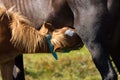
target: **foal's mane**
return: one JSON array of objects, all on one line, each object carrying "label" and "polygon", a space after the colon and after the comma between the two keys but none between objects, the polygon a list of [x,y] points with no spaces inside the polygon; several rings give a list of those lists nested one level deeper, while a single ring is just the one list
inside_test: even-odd
[{"label": "foal's mane", "polygon": [[39,31],[35,30],[36,29],[31,26],[31,22],[25,17],[20,14],[21,13],[15,12],[11,10],[4,9],[3,13],[4,11],[3,15],[7,15],[7,17],[9,21],[8,25],[10,26],[8,26],[11,30],[11,38],[10,40],[11,42],[14,46],[16,48],[22,52],[32,53],[37,52],[48,52],[49,50],[49,49],[47,45],[46,38],[43,34],[42,36]]},{"label": "foal's mane", "polygon": [[18,47],[24,51],[23,49],[25,49],[25,52],[47,52],[49,48],[48,48],[46,40],[46,38],[43,34],[42,36],[39,31],[35,30],[36,29],[31,26],[31,22],[30,22],[23,16],[17,13],[12,13],[11,17],[12,19],[11,25],[10,26],[12,29],[12,35],[11,42],[13,43],[15,47]]}]

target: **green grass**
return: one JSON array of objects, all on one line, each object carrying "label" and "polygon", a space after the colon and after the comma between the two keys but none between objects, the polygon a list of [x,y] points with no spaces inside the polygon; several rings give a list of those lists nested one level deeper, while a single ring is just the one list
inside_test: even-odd
[{"label": "green grass", "polygon": [[60,59],[56,60],[54,59],[52,55],[53,54],[45,54],[29,55],[24,55],[24,62],[25,60],[24,64],[25,68],[26,80],[101,80],[100,76],[98,72],[93,64],[92,59],[91,61],[91,57],[87,49],[86,50],[84,46],[84,48],[80,50],[75,50],[71,51],[68,53],[58,53],[58,58]]},{"label": "green grass", "polygon": [[68,52],[64,53],[58,53],[57,51],[58,56],[58,60],[55,60],[53,56],[51,55],[53,54],[35,54],[29,55],[31,54],[27,55],[29,54],[24,55],[24,60],[25,76],[26,80],[101,80],[100,74],[99,73],[96,69],[93,63],[90,55],[87,49],[85,47],[79,50],[74,50],[67,53]]}]

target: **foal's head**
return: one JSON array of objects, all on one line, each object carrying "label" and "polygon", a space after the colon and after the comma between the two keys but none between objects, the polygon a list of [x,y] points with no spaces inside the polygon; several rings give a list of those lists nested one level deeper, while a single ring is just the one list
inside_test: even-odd
[{"label": "foal's head", "polygon": [[78,43],[80,48],[81,46],[82,48],[83,44],[81,40],[79,36],[78,38],[78,36],[75,32],[74,29],[73,29],[69,27],[64,27],[59,29],[55,29],[52,24],[48,23],[44,23],[39,32],[43,35],[47,36],[45,35],[49,34],[53,37],[51,37],[51,42],[54,46],[54,50],[57,50],[68,49],[68,48],[72,49],[74,48],[72,47],[77,48],[75,47]]}]

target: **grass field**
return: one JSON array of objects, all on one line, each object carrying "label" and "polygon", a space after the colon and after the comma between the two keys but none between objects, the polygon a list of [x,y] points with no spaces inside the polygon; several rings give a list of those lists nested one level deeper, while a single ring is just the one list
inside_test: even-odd
[{"label": "grass field", "polygon": [[51,55],[53,54],[36,54],[28,55],[24,55],[24,63],[25,73],[26,77],[25,75],[26,80],[101,80],[101,78],[98,71],[96,69],[93,63],[90,55],[87,49],[85,47],[79,50],[74,50],[67,53],[68,52],[64,53],[56,53],[58,54],[58,58],[60,59],[56,60],[55,60],[53,56]]},{"label": "grass field", "polygon": [[24,62],[25,60],[24,64],[25,68],[26,80],[99,80],[101,79],[98,72],[97,71],[95,67],[92,62],[91,57],[89,53],[85,47],[83,49],[79,50],[74,50],[68,53],[58,53],[59,60],[55,60],[51,54],[45,54],[29,55],[24,55]]}]

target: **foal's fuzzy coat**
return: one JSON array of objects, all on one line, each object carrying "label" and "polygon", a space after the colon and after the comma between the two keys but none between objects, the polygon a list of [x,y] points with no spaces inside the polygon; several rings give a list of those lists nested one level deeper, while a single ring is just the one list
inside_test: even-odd
[{"label": "foal's fuzzy coat", "polygon": [[[31,25],[32,25],[30,21],[28,21],[25,17],[20,14],[16,12],[12,11],[12,9],[7,10],[5,7],[1,7],[0,5],[0,48],[3,48],[1,49],[0,50],[0,62],[2,74],[3,80],[12,80],[12,74],[14,62],[14,58],[18,55],[24,53],[28,53],[45,52],[50,52],[47,42],[46,37],[47,34],[51,34],[52,38],[51,37],[51,42],[54,46],[54,50],[68,48],[80,43],[81,41],[75,33],[74,32],[73,36],[68,36],[70,35],[65,34],[66,30],[70,30],[74,31],[74,30],[67,27],[61,29],[55,30],[52,25],[48,23],[43,23],[45,24],[41,27],[40,31],[34,29]],[[73,40],[73,42],[70,41]],[[72,40],[69,40],[70,39]]]},{"label": "foal's fuzzy coat", "polygon": [[13,45],[14,43],[14,46],[25,52],[29,53],[38,52],[48,52],[49,50],[48,46],[47,45],[46,38],[43,34],[42,36],[41,33],[33,28],[30,24],[30,22],[22,16],[17,13],[10,13],[10,14],[12,21],[10,25],[10,27],[12,31],[12,36],[10,41],[11,41]]},{"label": "foal's fuzzy coat", "polygon": [[[70,27],[65,27],[61,29],[55,30],[52,25],[51,25],[47,23],[44,24],[40,30],[40,31],[35,30],[31,25],[31,22],[30,22],[23,16],[16,12],[11,11],[7,10],[4,9],[3,12],[4,12],[3,17],[7,19],[8,19],[8,23],[5,24],[10,24],[6,27],[9,27],[11,31],[11,40],[10,38],[11,43],[15,46],[14,47],[18,49],[19,51],[28,53],[43,52],[49,52],[49,50],[48,45],[46,40],[46,36],[48,33],[51,34],[52,37],[51,42],[55,47],[55,51],[58,48],[63,49],[69,47],[75,46],[76,42],[78,44],[80,42],[80,38],[78,38],[78,36],[74,33],[73,32],[73,36],[71,36],[65,35],[65,31],[68,30],[74,31],[75,30],[68,28]],[[73,43],[68,39],[72,39],[74,43]],[[74,38],[74,39],[71,38],[75,37]]]},{"label": "foal's fuzzy coat", "polygon": [[45,36],[40,34],[40,32],[36,30],[31,26],[31,22],[28,21],[25,17],[20,15],[19,13],[15,12],[14,12],[10,9],[11,10],[6,10],[6,8],[0,6],[0,66],[3,80],[12,80],[12,76],[14,61],[15,57],[23,52],[25,53],[25,52],[29,53],[30,52],[49,52],[49,49],[47,45],[46,38]]},{"label": "foal's fuzzy coat", "polygon": [[36,30],[32,27],[30,22],[23,16],[16,12],[11,11],[4,9],[3,8],[3,12],[0,13],[3,13],[1,17],[4,19],[7,19],[8,21],[8,23],[6,21],[5,24],[10,24],[9,25],[5,27],[9,27],[11,31],[11,37],[10,41],[14,46],[14,47],[18,49],[22,52],[32,53],[33,52],[47,52],[49,51],[49,47],[48,49],[47,44],[45,36],[44,36],[39,33],[40,32]]}]

